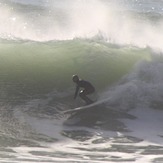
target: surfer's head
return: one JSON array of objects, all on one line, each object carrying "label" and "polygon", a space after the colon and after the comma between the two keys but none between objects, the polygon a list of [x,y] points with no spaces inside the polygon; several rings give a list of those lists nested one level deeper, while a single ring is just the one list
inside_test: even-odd
[{"label": "surfer's head", "polygon": [[72,78],[73,82],[75,82],[75,83],[79,81],[79,79],[78,75],[73,75]]}]

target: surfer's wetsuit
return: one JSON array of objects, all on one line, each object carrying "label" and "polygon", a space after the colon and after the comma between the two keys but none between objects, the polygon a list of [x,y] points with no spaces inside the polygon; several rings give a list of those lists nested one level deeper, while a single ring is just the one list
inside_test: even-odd
[{"label": "surfer's wetsuit", "polygon": [[87,81],[80,79],[79,79],[77,75],[74,75],[73,77],[73,81],[77,84],[75,93],[74,98],[74,100],[77,96],[80,88],[84,88],[80,91],[79,96],[87,103],[85,104],[90,104],[94,102],[86,96],[95,92],[95,89],[91,83]]}]

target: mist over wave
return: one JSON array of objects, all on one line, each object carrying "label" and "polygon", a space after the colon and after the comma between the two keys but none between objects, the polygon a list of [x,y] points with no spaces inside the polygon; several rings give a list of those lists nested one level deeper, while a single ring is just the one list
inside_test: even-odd
[{"label": "mist over wave", "polygon": [[74,1],[65,0],[60,2],[54,1],[47,1],[43,3],[39,3],[43,5],[34,5],[33,3],[23,4],[7,1],[2,1],[0,5],[0,10],[1,14],[0,19],[0,38],[11,39],[32,40],[37,41],[62,40],[70,40],[76,38],[96,38],[106,40],[107,42],[119,44],[125,44],[142,47],[146,47],[148,46],[156,50],[162,51],[162,37],[163,32],[162,31],[163,23],[162,16],[160,12],[161,9],[155,10],[155,4],[150,1],[148,7],[152,9],[145,12],[142,10],[132,10],[130,9],[134,9],[134,5],[138,5],[142,6],[144,4],[140,1],[134,3],[133,8],[128,2],[127,4],[123,1],[117,1],[117,3],[112,1],[92,0],[88,1],[84,0],[80,0]]}]

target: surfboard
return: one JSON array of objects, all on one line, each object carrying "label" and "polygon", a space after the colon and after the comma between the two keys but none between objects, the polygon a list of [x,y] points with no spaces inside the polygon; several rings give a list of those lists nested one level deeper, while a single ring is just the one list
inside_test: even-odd
[{"label": "surfboard", "polygon": [[80,111],[91,108],[95,106],[99,105],[107,101],[109,99],[107,99],[103,100],[97,101],[91,104],[79,107],[72,109],[61,112],[64,114],[69,114]]}]

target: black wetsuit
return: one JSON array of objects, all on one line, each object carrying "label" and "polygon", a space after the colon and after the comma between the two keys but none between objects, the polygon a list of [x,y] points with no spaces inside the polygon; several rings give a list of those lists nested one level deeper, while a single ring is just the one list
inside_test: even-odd
[{"label": "black wetsuit", "polygon": [[86,95],[90,94],[96,91],[95,90],[95,89],[90,82],[83,80],[80,79],[77,83],[76,81],[77,86],[76,87],[75,96],[74,94],[74,99],[77,97],[79,89],[82,88],[84,88],[80,91],[79,95],[86,103],[87,104],[91,104],[93,101],[89,99]]}]

